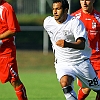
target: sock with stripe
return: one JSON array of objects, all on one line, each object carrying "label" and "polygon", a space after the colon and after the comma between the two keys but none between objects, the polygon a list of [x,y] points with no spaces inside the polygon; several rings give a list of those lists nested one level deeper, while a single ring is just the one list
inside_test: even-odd
[{"label": "sock with stripe", "polygon": [[78,100],[85,100],[85,98],[90,94],[84,94],[82,90],[82,89],[81,87],[78,91]]},{"label": "sock with stripe", "polygon": [[18,98],[18,100],[29,100],[27,99],[26,90],[23,84],[22,83],[19,87],[15,88],[15,91]]}]

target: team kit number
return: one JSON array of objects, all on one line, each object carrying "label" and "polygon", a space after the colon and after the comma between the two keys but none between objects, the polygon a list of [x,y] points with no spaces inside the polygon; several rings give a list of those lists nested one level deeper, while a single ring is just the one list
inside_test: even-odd
[{"label": "team kit number", "polygon": [[89,84],[89,86],[93,86],[98,85],[98,78],[96,77],[92,80],[88,80]]}]

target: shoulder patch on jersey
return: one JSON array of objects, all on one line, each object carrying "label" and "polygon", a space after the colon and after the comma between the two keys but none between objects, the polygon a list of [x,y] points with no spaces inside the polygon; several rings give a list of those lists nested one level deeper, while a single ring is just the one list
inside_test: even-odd
[{"label": "shoulder patch on jersey", "polygon": [[95,18],[97,19],[100,24],[100,14],[98,14],[94,13]]},{"label": "shoulder patch on jersey", "polygon": [[81,13],[79,13],[74,16],[79,19],[80,19],[81,15]]}]

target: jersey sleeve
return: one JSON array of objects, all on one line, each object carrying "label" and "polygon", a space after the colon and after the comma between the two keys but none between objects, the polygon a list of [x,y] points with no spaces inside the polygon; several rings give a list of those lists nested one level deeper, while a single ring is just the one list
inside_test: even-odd
[{"label": "jersey sleeve", "polygon": [[20,31],[20,27],[17,20],[14,10],[11,5],[9,8],[8,6],[8,9],[6,13],[8,26],[8,29],[14,32],[16,32]]},{"label": "jersey sleeve", "polygon": [[49,17],[46,17],[43,24],[44,28],[46,31],[49,30],[49,25],[48,24],[50,21],[51,16],[47,16]]},{"label": "jersey sleeve", "polygon": [[83,22],[76,18],[75,17],[73,24],[73,31],[75,39],[76,40],[81,37],[85,39],[86,41],[87,37],[87,33],[84,25]]}]

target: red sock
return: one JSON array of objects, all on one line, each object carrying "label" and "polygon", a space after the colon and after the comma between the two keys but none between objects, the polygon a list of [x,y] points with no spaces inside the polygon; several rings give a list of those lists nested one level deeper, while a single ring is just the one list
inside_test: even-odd
[{"label": "red sock", "polygon": [[15,91],[18,98],[18,100],[29,100],[27,99],[26,90],[23,84],[22,83],[19,87],[15,88]]},{"label": "red sock", "polygon": [[78,100],[85,100],[85,98],[90,94],[84,94],[81,88],[78,90]]}]

